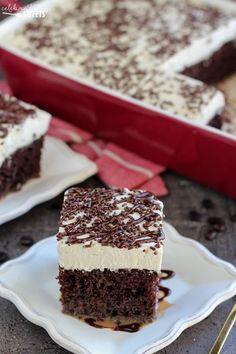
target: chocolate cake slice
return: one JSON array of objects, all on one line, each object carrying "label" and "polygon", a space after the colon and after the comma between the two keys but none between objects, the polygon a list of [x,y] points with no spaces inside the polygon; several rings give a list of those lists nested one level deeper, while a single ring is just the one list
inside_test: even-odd
[{"label": "chocolate cake slice", "polygon": [[0,198],[11,191],[20,189],[25,182],[31,178],[38,177],[40,170],[40,159],[44,136],[48,128],[50,118],[49,114],[33,106],[19,100],[14,97],[4,94],[0,94]]},{"label": "chocolate cake slice", "polygon": [[104,320],[111,319],[115,321],[126,320],[144,322],[154,319],[157,315],[158,299],[159,273],[161,269],[163,242],[163,230],[162,226],[163,212],[163,204],[153,194],[140,190],[131,191],[127,189],[110,190],[103,188],[90,189],[72,188],[65,193],[64,203],[61,211],[60,226],[57,236],[58,244],[59,268],[59,280],[63,312],[78,317],[92,318],[96,320]]}]

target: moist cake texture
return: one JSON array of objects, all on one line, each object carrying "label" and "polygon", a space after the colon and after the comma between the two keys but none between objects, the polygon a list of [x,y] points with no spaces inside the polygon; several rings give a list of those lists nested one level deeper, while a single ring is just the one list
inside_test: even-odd
[{"label": "moist cake texture", "polygon": [[143,191],[131,191],[127,189],[109,190],[103,188],[91,189],[72,188],[66,192],[61,215],[59,231],[57,235],[59,263],[59,279],[61,294],[61,300],[64,312],[77,316],[90,316],[96,319],[103,319],[107,318],[146,321],[155,318],[157,312],[158,298],[159,273],[161,269],[162,253],[164,235],[162,226],[163,210],[163,205],[153,194]]},{"label": "moist cake texture", "polygon": [[[186,118],[199,124],[208,124],[218,114],[222,112],[224,105],[224,97],[221,92],[200,82],[179,73],[183,72],[198,79],[214,82],[214,76],[218,79],[220,75],[225,75],[226,71],[235,69],[236,52],[235,48],[236,28],[236,18],[232,14],[227,14],[213,6],[207,6],[204,1],[170,0],[139,0],[139,6],[132,0],[70,0],[65,3],[58,0],[44,19],[34,19],[8,38],[10,45],[57,68],[63,69],[68,73],[79,78],[111,89],[173,114]],[[182,95],[182,82],[187,89]],[[226,67],[223,71],[223,62],[227,62]],[[199,105],[199,96],[202,101]],[[166,83],[171,80],[171,85]]]},{"label": "moist cake texture", "polygon": [[79,270],[75,271],[70,270],[60,269],[59,274],[59,280],[61,288],[61,299],[63,306],[64,312],[78,317],[92,318],[96,320],[109,320],[120,321],[125,320],[143,322],[149,321],[156,318],[157,311],[157,299],[159,280],[157,273],[146,270],[127,270],[123,269],[116,271],[111,271],[107,269],[101,272],[100,270],[93,270],[89,272]]},{"label": "moist cake texture", "polygon": [[45,112],[40,110],[33,106],[19,100],[14,97],[4,94],[0,94],[0,196],[4,195],[10,191],[19,189],[28,179],[38,176],[40,171],[40,159],[43,142],[43,137],[47,130],[51,116]]}]

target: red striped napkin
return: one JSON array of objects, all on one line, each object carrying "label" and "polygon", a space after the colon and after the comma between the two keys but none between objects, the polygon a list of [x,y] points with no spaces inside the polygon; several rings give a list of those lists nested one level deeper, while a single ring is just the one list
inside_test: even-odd
[{"label": "red striped napkin", "polygon": [[[163,180],[159,174],[166,170],[163,166],[156,164],[118,146],[114,144],[98,139],[91,134],[77,127],[58,118],[53,117],[48,133],[50,135],[59,138],[68,144],[73,150],[85,155],[90,159],[96,162],[98,169],[98,174],[101,180],[108,186],[113,188],[117,187],[119,188],[126,187],[130,189],[138,188],[147,190],[159,196],[165,196],[168,192]],[[9,86],[4,82],[0,82],[0,91],[10,93]]]},{"label": "red striped napkin", "polygon": [[49,129],[49,134],[66,142],[70,145],[72,149],[87,156],[91,160],[95,161],[98,167],[98,175],[105,184],[112,188],[119,187],[126,187],[130,189],[139,188],[147,190],[154,193],[159,196],[163,196],[168,193],[167,189],[160,175],[166,168],[143,158],[112,143],[107,143],[99,139],[94,138],[91,134],[66,122],[54,117],[51,125]]}]

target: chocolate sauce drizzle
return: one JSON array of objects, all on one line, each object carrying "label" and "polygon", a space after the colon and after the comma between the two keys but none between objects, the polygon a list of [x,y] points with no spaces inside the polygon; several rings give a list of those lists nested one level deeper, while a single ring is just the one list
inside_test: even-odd
[{"label": "chocolate sauce drizzle", "polygon": [[[160,284],[159,286],[159,294],[158,299],[160,303],[162,301],[171,294],[171,290],[169,288],[165,287]],[[175,275],[174,271],[170,270],[162,270],[159,276],[160,278],[160,283],[163,281],[170,279]]]},{"label": "chocolate sauce drizzle", "polygon": [[170,295],[171,291],[170,289],[161,285],[159,287],[159,293],[163,293],[163,294],[162,296],[158,298],[159,302],[163,301],[166,297]]},{"label": "chocolate sauce drizzle", "polygon": [[[114,324],[114,325],[111,329],[115,331],[120,331],[129,332],[134,333],[132,332],[137,332],[140,328],[142,324],[141,324],[137,322],[133,322],[135,323],[125,324]],[[86,318],[85,317],[84,322],[96,328],[106,328],[108,327],[101,325],[103,324],[98,324],[98,323],[95,319],[91,318]]]},{"label": "chocolate sauce drizzle", "polygon": [[[164,235],[162,225],[162,203],[152,193],[137,190],[131,191],[124,189],[109,190],[104,188],[88,189],[72,188],[66,194],[61,214],[60,226],[62,229],[57,236],[58,240],[65,238],[67,244],[82,243],[89,247],[92,245],[92,241],[98,242],[105,246],[109,246],[121,248],[137,248],[146,243],[152,243],[151,248],[153,251],[161,245]],[[139,217],[134,217],[134,213],[139,214]]]},{"label": "chocolate sauce drizzle", "polygon": [[[86,318],[85,317],[84,322],[96,328],[109,328],[115,331],[122,331],[131,333],[139,331],[140,329],[144,324],[142,323],[137,322],[129,323],[112,323],[112,327],[109,326],[109,327],[104,324],[106,323],[102,321],[98,321],[92,318]],[[157,299],[160,302],[164,301],[165,298],[171,294],[171,290],[168,288],[161,285],[159,285],[159,292],[163,293],[163,295]],[[164,281],[169,279],[173,277],[175,275],[174,271],[168,270],[162,270],[160,276],[160,281]]]}]

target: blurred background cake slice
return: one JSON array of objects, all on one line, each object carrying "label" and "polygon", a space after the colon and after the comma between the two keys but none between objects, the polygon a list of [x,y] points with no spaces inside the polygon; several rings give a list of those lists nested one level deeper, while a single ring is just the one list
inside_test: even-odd
[{"label": "blurred background cake slice", "polygon": [[6,94],[0,94],[0,197],[5,196],[8,192],[20,189],[25,182],[34,177],[38,177],[40,173],[40,164],[43,141],[48,128],[51,116],[46,112]]}]

